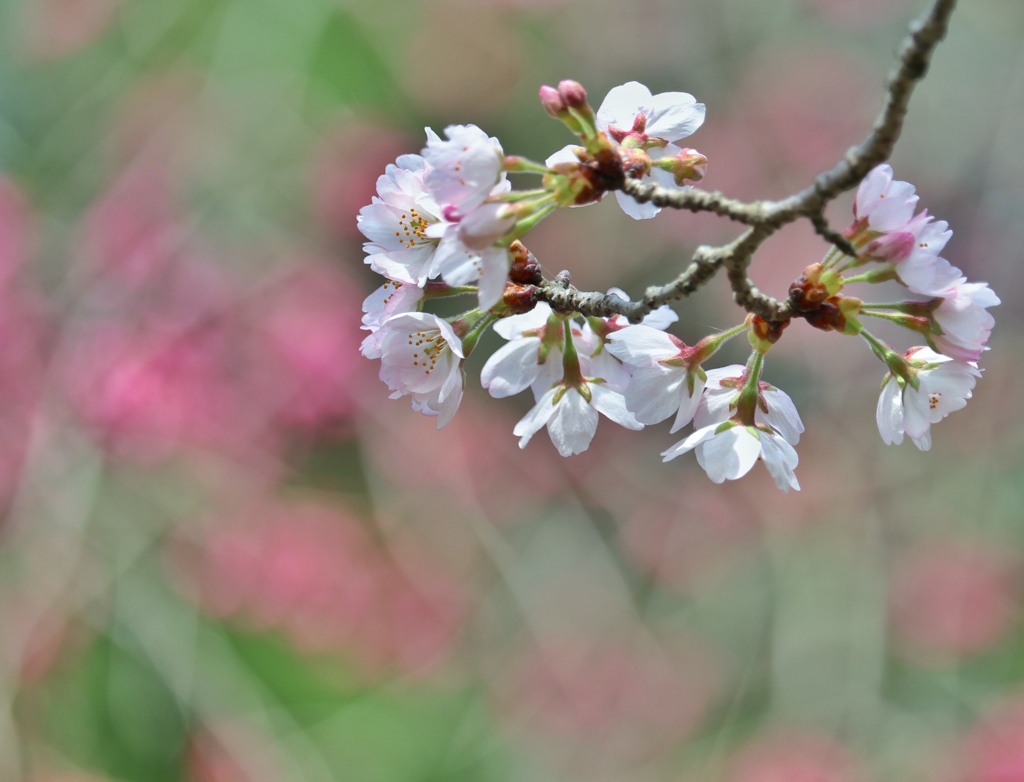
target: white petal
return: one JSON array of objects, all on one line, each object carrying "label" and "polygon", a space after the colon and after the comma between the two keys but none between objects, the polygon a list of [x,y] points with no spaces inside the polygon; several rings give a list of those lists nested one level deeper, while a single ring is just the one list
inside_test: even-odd
[{"label": "white petal", "polygon": [[508,213],[507,205],[500,203],[486,203],[466,214],[458,225],[458,237],[467,248],[474,251],[483,251],[491,246],[515,225],[516,219],[514,215]]},{"label": "white petal", "polygon": [[896,272],[900,281],[912,292],[928,296],[938,296],[951,287],[966,281],[962,274],[961,270],[951,264],[944,258],[919,253],[896,265]]},{"label": "white petal", "polygon": [[667,333],[647,325],[640,324],[627,327],[609,334],[607,350],[624,362],[638,367],[652,365],[660,360],[680,355],[680,348]]},{"label": "white petal", "polygon": [[560,348],[552,348],[548,354],[544,363],[540,364],[539,371],[536,379],[531,386],[535,399],[541,397],[555,384],[562,380],[564,373],[563,356]]},{"label": "white petal", "polygon": [[714,437],[718,424],[701,428],[692,433],[677,444],[662,452],[663,460],[666,462],[693,449]]},{"label": "white petal", "polygon": [[478,282],[478,296],[480,309],[486,310],[494,306],[502,299],[508,275],[511,259],[505,248],[491,247],[483,251],[480,261],[482,268],[482,272]]},{"label": "white petal", "polygon": [[902,391],[895,377],[889,375],[886,383],[881,392],[876,409],[876,422],[882,439],[887,445],[900,444],[903,439],[903,410]]},{"label": "white petal", "polygon": [[[655,365],[636,369],[625,395],[625,404],[627,409],[634,414],[637,420],[645,424],[656,424],[666,419],[679,409],[681,397],[685,397],[688,407],[690,400],[685,384],[687,373],[683,367],[666,367],[662,365]],[[695,402],[692,407],[697,407]]]},{"label": "white petal", "polygon": [[623,395],[601,384],[589,384],[592,397],[591,402],[593,408],[613,421],[628,429],[635,430],[643,429],[644,425],[632,413],[627,410]]},{"label": "white petal", "polygon": [[723,387],[713,388],[710,383],[710,371],[709,374],[709,381],[706,386],[694,415],[694,424],[698,428],[721,423],[730,418],[734,412],[732,405],[738,396],[738,392],[734,389]]},{"label": "white petal", "polygon": [[679,406],[677,414],[669,433],[674,433],[691,422],[693,420],[700,403],[704,386],[703,382],[698,379],[694,386],[694,393],[692,397],[689,395],[688,388],[685,382],[681,385],[679,400]]},{"label": "white petal", "polygon": [[503,398],[519,393],[531,385],[539,374],[538,354],[540,347],[540,340],[536,338],[525,338],[512,341],[502,346],[490,356],[481,371],[481,384],[494,398]]},{"label": "white petal", "polygon": [[761,452],[760,440],[743,426],[733,426],[705,442],[696,452],[698,462],[714,483],[721,483],[725,480],[733,480],[743,476],[751,469]]},{"label": "white petal", "polygon": [[598,422],[598,413],[573,387],[566,391],[556,408],[555,413],[548,421],[548,431],[551,440],[560,454],[565,457],[583,452],[587,449],[595,434]]},{"label": "white petal", "polygon": [[649,219],[654,217],[662,210],[658,207],[649,202],[641,204],[627,194],[620,190],[616,190],[614,194],[619,205],[626,214],[631,217],[638,220]]},{"label": "white petal", "polygon": [[672,308],[667,305],[662,305],[643,318],[640,325],[648,326],[656,329],[663,330],[672,324],[678,321],[679,316]]},{"label": "white petal", "polygon": [[792,400],[786,393],[775,387],[771,387],[764,392],[763,396],[770,409],[766,417],[758,409],[759,417],[763,416],[767,420],[763,420],[778,431],[792,445],[798,444],[801,434],[804,430],[804,426]]},{"label": "white petal", "polygon": [[630,130],[637,114],[642,112],[647,114],[651,111],[652,94],[646,86],[636,81],[632,81],[625,84],[612,88],[607,94],[597,112],[596,117],[597,127],[602,130],[607,130],[609,126],[614,125],[624,130]]},{"label": "white petal", "polygon": [[551,389],[538,400],[536,404],[515,426],[513,430],[514,435],[520,437],[519,447],[524,449],[534,434],[544,427],[556,411],[556,407],[553,403],[554,396],[557,389]]},{"label": "white petal", "polygon": [[540,302],[529,312],[504,318],[494,325],[494,331],[507,340],[518,338],[525,332],[544,327],[552,313],[550,306],[545,302]]},{"label": "white petal", "polygon": [[774,437],[762,432],[761,443],[762,455],[765,465],[776,484],[783,491],[788,493],[789,487],[799,491],[800,487],[794,471],[798,463],[798,456],[794,448],[784,439],[780,437]]},{"label": "white petal", "polygon": [[576,150],[581,149],[578,145],[567,145],[551,155],[545,160],[545,164],[549,169],[560,163],[580,163],[579,159],[576,154]]},{"label": "white petal", "polygon": [[652,110],[647,125],[647,135],[663,138],[669,141],[677,141],[690,135],[704,123],[706,108],[704,104],[696,102],[695,96],[682,92],[669,92],[655,95],[651,101]]},{"label": "white petal", "polygon": [[448,382],[439,395],[440,407],[438,411],[437,429],[443,428],[452,418],[459,407],[463,396],[465,379],[462,369],[460,368],[451,374]]}]

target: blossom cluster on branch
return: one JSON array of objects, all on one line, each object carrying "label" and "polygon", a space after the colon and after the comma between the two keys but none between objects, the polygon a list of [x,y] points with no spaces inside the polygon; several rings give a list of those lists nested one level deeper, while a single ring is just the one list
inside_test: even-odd
[{"label": "blossom cluster on branch", "polygon": [[[898,445],[906,435],[923,451],[930,447],[930,426],[965,405],[980,374],[977,365],[995,322],[987,309],[1000,302],[985,283],[970,282],[940,254],[951,235],[947,223],[917,209],[915,187],[896,179],[883,161],[899,130],[910,87],[922,74],[931,50],[942,35],[952,2],[939,0],[915,29],[890,85],[889,99],[871,138],[813,188],[786,201],[745,204],[692,188],[707,174],[708,159],[695,149],[678,146],[704,123],[706,107],[686,92],[653,93],[635,81],[613,88],[595,112],[582,86],[572,80],[539,89],[542,107],[577,136],[579,142],[554,153],[541,163],[504,153],[500,142],[473,125],[448,126],[442,138],[429,129],[421,155],[402,155],[377,181],[378,196],[358,214],[368,265],[386,281],[364,304],[364,356],[382,361],[380,375],[394,398],[410,396],[415,410],[438,417],[439,429],[451,420],[463,398],[465,361],[489,326],[508,342],[484,364],[480,380],[494,398],[531,390],[536,404],[513,429],[523,448],[542,427],[563,457],[587,450],[601,415],[634,431],[673,417],[672,433],[692,423],[695,430],[661,455],[667,461],[692,450],[713,482],[739,478],[762,460],[780,489],[800,488],[794,472],[803,424],[789,396],[761,379],[766,355],[796,318],[820,330],[860,336],[887,368],[875,418],[884,442]],[[642,302],[630,302],[620,290],[587,294],[574,290],[567,271],[548,281],[522,238],[557,209],[595,204],[611,191],[629,217],[651,219],[664,207],[715,212],[748,226],[745,233],[724,248],[699,248],[692,265],[673,284],[648,291]],[[747,274],[751,254],[768,234],[803,215],[833,244],[821,261],[807,266],[794,280],[783,303],[759,293]],[[667,304],[701,287],[723,266],[745,316],[741,323],[689,346],[665,330],[677,319]],[[899,353],[864,327],[866,318],[884,319],[912,331],[919,344]],[[823,220],[824,203],[857,185],[853,223],[840,233]],[[753,350],[745,366],[705,367],[722,344],[745,333]],[[894,281],[903,287],[904,300],[874,303],[849,294],[847,286]],[[478,306],[448,320],[423,310],[433,299],[475,294]],[[507,174],[539,175],[538,187],[513,190]]]}]

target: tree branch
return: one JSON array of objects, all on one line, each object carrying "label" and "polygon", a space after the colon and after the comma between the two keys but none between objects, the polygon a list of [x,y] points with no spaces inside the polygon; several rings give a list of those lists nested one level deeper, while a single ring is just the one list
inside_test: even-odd
[{"label": "tree branch", "polygon": [[746,231],[729,244],[716,247],[700,246],[694,253],[690,265],[676,279],[664,285],[649,287],[640,301],[626,301],[606,294],[580,292],[565,284],[546,282],[541,286],[541,298],[556,308],[599,317],[621,314],[634,323],[661,305],[685,298],[708,283],[724,266],[737,304],[769,321],[787,320],[792,314],[788,304],[760,292],[747,273],[754,251],[769,237],[783,226],[803,217],[810,221],[818,234],[848,255],[857,255],[844,236],[830,227],[823,213],[828,203],[859,184],[874,167],[888,159],[900,135],[913,89],[925,77],[934,49],[944,37],[957,0],[935,0],[927,12],[910,25],[910,33],[899,48],[898,63],[887,79],[884,105],[869,134],[860,145],[851,148],[832,169],[817,176],[810,186],[782,200],[745,202],[703,189],[669,190],[658,185],[628,178],[622,189],[640,203],[650,202],[660,207],[695,212],[709,212],[748,226]]}]

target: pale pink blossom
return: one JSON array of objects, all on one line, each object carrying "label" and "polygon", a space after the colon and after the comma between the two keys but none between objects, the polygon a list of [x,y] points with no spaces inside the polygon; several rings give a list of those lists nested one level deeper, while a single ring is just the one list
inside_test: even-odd
[{"label": "pale pink blossom", "polygon": [[362,305],[363,313],[361,329],[372,332],[363,340],[360,351],[366,358],[379,359],[381,344],[384,334],[380,332],[380,325],[393,315],[415,310],[423,296],[423,289],[415,285],[386,280],[384,284],[366,297]]},{"label": "pale pink blossom", "polygon": [[456,413],[463,395],[464,377],[462,366],[464,358],[461,341],[449,324],[435,315],[426,313],[403,313],[391,317],[381,325],[381,365],[380,377],[392,392],[390,398],[396,399],[406,395],[411,396],[413,409],[428,415],[438,417],[437,429],[444,427]]},{"label": "pale pink blossom", "polygon": [[930,427],[951,413],[964,407],[970,398],[977,379],[981,374],[975,363],[959,360],[937,353],[926,347],[914,347],[904,354],[919,385],[918,389],[891,372],[885,377],[876,412],[876,421],[883,441],[888,445],[902,443],[905,433],[922,452],[931,448]]},{"label": "pale pink blossom", "polygon": [[961,271],[939,255],[952,235],[945,221],[936,221],[924,210],[912,218],[903,226],[879,235],[868,243],[863,252],[872,260],[892,263],[899,280],[912,292],[924,295],[937,295],[952,285],[963,280]]},{"label": "pale pink blossom", "polygon": [[863,222],[872,230],[883,234],[903,228],[910,222],[918,201],[914,186],[906,182],[894,180],[892,168],[887,164],[882,164],[874,168],[862,181],[855,196],[854,213],[857,223]]},{"label": "pale pink blossom", "polygon": [[431,128],[426,128],[428,141],[421,153],[428,166],[424,179],[428,191],[444,212],[446,219],[456,222],[475,208],[481,206],[504,177],[502,170],[504,157],[500,143],[475,125],[454,125],[444,128],[448,140],[441,139]]},{"label": "pale pink blossom", "polygon": [[515,225],[516,218],[507,204],[493,202],[483,204],[470,212],[459,221],[457,237],[469,251],[481,252],[491,247]]},{"label": "pale pink blossom", "polygon": [[[630,386],[633,367],[613,350],[610,340],[612,336],[632,327],[624,316],[616,314],[606,318],[587,317],[578,333],[578,345],[585,376],[603,379],[610,388],[625,393]],[[663,330],[679,319],[676,314],[669,306],[661,306],[646,315],[641,322],[642,327]],[[606,293],[624,301],[630,300],[623,290],[612,287]]]},{"label": "pale pink blossom", "polygon": [[438,246],[429,277],[440,275],[449,285],[460,286],[478,283],[479,306],[488,310],[501,299],[511,260],[506,248],[494,245],[515,223],[504,204],[487,202],[488,198],[506,193],[511,187],[503,172],[504,156],[499,142],[474,125],[456,125],[445,128],[446,141],[427,128],[428,143],[422,152],[426,165],[423,181],[432,202],[437,204],[442,220],[428,227],[425,232]]},{"label": "pale pink blossom", "polygon": [[420,155],[403,155],[393,164],[388,165],[384,174],[377,181],[378,197],[373,198],[371,204],[362,208],[357,218],[358,229],[371,241],[364,244],[364,250],[367,254],[366,262],[376,272],[396,281],[421,286],[436,273],[435,260],[439,239],[428,229],[442,222],[441,208],[426,190],[424,179],[426,161]]},{"label": "pale pink blossom", "polygon": [[462,286],[476,283],[479,287],[478,300],[480,309],[489,309],[501,300],[511,263],[511,258],[506,248],[498,246],[489,246],[480,251],[469,250],[458,238],[458,223],[446,223],[438,226],[443,232],[437,252],[434,268],[450,286]]},{"label": "pale pink blossom", "polygon": [[1000,300],[987,284],[966,282],[962,279],[940,294],[942,300],[932,313],[932,318],[941,330],[940,334],[930,335],[939,351],[960,361],[976,362],[986,349],[986,345],[995,322],[993,316],[987,312],[987,308],[1000,304]]}]

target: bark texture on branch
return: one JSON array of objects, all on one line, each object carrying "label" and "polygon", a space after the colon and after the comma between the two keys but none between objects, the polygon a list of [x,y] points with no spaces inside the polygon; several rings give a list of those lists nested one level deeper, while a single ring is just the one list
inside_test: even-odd
[{"label": "bark texture on branch", "polygon": [[701,189],[671,190],[629,178],[622,189],[640,203],[650,202],[660,207],[716,214],[746,226],[746,230],[731,243],[715,247],[703,245],[696,249],[686,270],[665,285],[649,287],[639,301],[627,301],[603,293],[578,291],[560,280],[541,284],[541,297],[557,309],[577,311],[584,315],[604,317],[619,313],[635,323],[660,305],[685,298],[706,284],[724,267],[737,304],[771,322],[785,320],[792,316],[788,303],[760,292],[747,272],[754,253],[766,239],[785,225],[806,217],[823,238],[849,255],[856,254],[845,238],[829,225],[823,214],[828,203],[859,184],[873,168],[889,158],[900,135],[913,89],[926,73],[934,50],[944,36],[957,0],[935,0],[929,9],[910,26],[910,32],[900,47],[896,66],[888,78],[883,106],[869,134],[828,171],[818,175],[810,186],[782,200],[745,202]]}]

